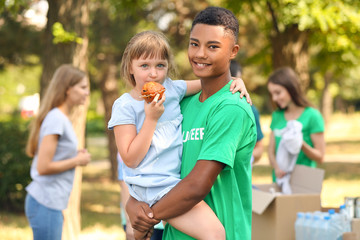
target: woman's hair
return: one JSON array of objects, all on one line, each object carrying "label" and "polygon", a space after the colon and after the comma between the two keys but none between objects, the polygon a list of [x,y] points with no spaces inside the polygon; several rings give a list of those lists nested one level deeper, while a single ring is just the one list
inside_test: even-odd
[{"label": "woman's hair", "polygon": [[67,90],[81,81],[86,76],[85,72],[78,69],[69,64],[63,64],[56,70],[41,101],[39,112],[36,117],[33,121],[31,125],[31,129],[26,148],[26,152],[29,156],[33,157],[37,150],[39,138],[39,133],[41,125],[45,117],[51,109],[59,106],[66,101],[67,94]]},{"label": "woman's hair", "polygon": [[169,44],[165,35],[159,32],[151,31],[145,31],[137,34],[131,38],[126,47],[122,58],[121,67],[121,77],[128,82],[134,87],[136,84],[135,80],[133,76],[130,72],[132,60],[136,60],[142,57],[144,58],[153,57],[160,57],[160,58],[168,61],[168,75],[175,74],[175,70],[173,56]]},{"label": "woman's hair", "polygon": [[302,91],[300,84],[300,82],[298,76],[292,68],[288,67],[283,67],[274,71],[270,76],[268,80],[268,84],[271,83],[275,84],[280,85],[286,89],[291,97],[292,100],[297,106],[304,107],[310,106],[311,104],[306,98]]}]

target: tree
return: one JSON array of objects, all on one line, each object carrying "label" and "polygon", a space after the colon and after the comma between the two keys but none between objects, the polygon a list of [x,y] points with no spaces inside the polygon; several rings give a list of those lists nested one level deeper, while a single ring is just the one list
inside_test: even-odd
[{"label": "tree", "polygon": [[[304,0],[280,0],[245,1],[225,0],[224,3],[231,9],[241,17],[244,9],[248,10],[247,15],[261,31],[265,31],[264,35],[268,37],[268,42],[257,52],[263,56],[267,53],[272,55],[272,69],[287,65],[296,70],[299,75],[304,90],[307,90],[311,84],[311,78],[310,73],[320,71],[324,77],[322,87],[326,87],[323,90],[323,96],[330,96],[326,92],[328,88],[334,80],[338,73],[344,73],[346,69],[352,68],[358,64],[356,60],[359,53],[359,33],[360,29],[359,22],[360,15],[359,13],[360,5],[359,1],[353,0],[342,1],[338,0],[325,1],[325,0],[318,1]],[[339,56],[336,60],[329,64],[328,58],[334,60],[334,56]],[[330,104],[322,104],[323,107],[332,105]],[[323,109],[323,113],[330,111]],[[323,103],[328,102],[323,99]],[[259,57],[258,60],[263,61]]]},{"label": "tree", "polygon": [[[77,0],[55,1],[49,0],[48,20],[44,34],[43,43],[43,53],[42,57],[43,71],[40,82],[40,95],[42,96],[53,74],[58,66],[64,63],[70,63],[86,72],[88,63],[87,52],[88,43],[87,32],[87,28],[89,23],[88,0]],[[77,239],[80,232],[80,201],[82,176],[81,167],[76,167],[73,190],[71,194],[68,207],[64,212],[64,224],[63,239]],[[85,125],[87,106],[76,112],[76,119],[71,119],[78,139],[79,148],[83,148],[85,144]],[[54,33],[61,40],[61,36],[76,35],[82,39],[81,44],[76,42],[77,38],[73,40],[64,37],[62,41],[54,37]],[[55,23],[59,23],[64,27],[64,31],[59,34],[55,32],[53,28]]]},{"label": "tree", "polygon": [[[109,1],[104,1],[93,3],[91,15],[92,23],[90,30],[91,43],[89,47],[90,59],[89,70],[93,84],[100,90],[105,112],[104,121],[106,127],[111,116],[112,104],[126,88],[124,82],[120,81],[119,76],[119,66],[123,52],[128,40],[135,34],[136,29],[134,17],[127,15],[127,9],[120,7]],[[110,171],[112,180],[117,181],[117,149],[114,136],[112,131],[104,129],[108,140],[109,158],[111,165]],[[116,5],[117,11],[111,11]],[[129,28],[128,26],[134,26]]]}]

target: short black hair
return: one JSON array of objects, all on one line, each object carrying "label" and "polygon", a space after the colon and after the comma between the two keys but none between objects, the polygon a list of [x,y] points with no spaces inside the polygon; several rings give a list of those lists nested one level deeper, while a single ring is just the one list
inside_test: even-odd
[{"label": "short black hair", "polygon": [[234,37],[236,44],[238,40],[239,28],[239,23],[237,19],[233,13],[229,10],[224,8],[211,6],[212,7],[208,7],[197,14],[194,19],[192,25],[191,30],[192,32],[192,30],[196,24],[204,24],[216,26],[223,26],[226,30],[230,30]]}]

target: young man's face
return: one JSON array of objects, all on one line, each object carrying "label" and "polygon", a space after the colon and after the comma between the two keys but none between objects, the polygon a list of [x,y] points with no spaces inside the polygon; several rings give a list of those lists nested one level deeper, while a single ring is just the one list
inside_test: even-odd
[{"label": "young man's face", "polygon": [[233,36],[228,32],[226,32],[223,26],[215,26],[203,24],[196,24],[193,28],[190,35],[190,41],[188,49],[188,57],[194,73],[198,78],[208,78],[219,77],[226,74],[229,74],[229,68],[230,60],[234,58],[239,50],[239,46],[235,44]]}]

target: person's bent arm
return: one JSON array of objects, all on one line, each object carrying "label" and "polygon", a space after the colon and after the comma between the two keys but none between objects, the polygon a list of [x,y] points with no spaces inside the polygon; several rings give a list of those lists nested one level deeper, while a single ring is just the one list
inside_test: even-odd
[{"label": "person's bent arm", "polygon": [[[230,90],[233,94],[236,92],[240,92],[240,97],[241,99],[244,95],[246,98],[247,102],[251,104],[252,106],[252,101],[248,92],[245,85],[244,81],[240,78],[236,77],[232,77],[233,81],[230,86]],[[187,88],[185,95],[186,96],[194,95],[200,91],[201,91],[201,81],[199,80],[186,80]]]},{"label": "person's bent arm", "polygon": [[210,191],[218,175],[224,167],[224,164],[216,161],[199,160],[187,177],[183,179],[168,193],[161,199],[150,209],[146,203],[138,201],[131,197],[127,203],[126,208],[128,214],[133,228],[143,232],[149,231],[154,225],[158,223],[160,219],[166,219],[176,217],[188,211],[198,203],[205,198],[205,197]]},{"label": "person's bent arm", "polygon": [[155,219],[164,219],[173,218],[178,216],[188,211],[198,203],[205,198],[210,191],[218,175],[223,169],[225,165],[222,163],[215,161],[202,160],[198,160],[192,171],[183,179],[168,193],[158,202],[152,207],[153,213]]},{"label": "person's bent arm", "polygon": [[275,144],[275,137],[273,132],[271,132],[270,136],[270,140],[268,148],[268,157],[271,165],[274,169],[276,177],[278,178],[282,178],[286,173],[280,169],[278,165],[276,160],[275,149],[276,145]]},{"label": "person's bent arm", "polygon": [[261,157],[264,150],[264,147],[262,141],[264,140],[260,140],[256,142],[253,152],[254,160],[254,164],[259,161]]},{"label": "person's bent arm", "polygon": [[304,141],[303,140],[302,150],[305,154],[308,157],[312,160],[315,161],[320,164],[323,163],[324,159],[325,151],[325,145],[324,133],[323,132],[319,133],[311,134],[311,139],[314,145],[314,147],[312,147],[309,145]]},{"label": "person's bent arm", "polygon": [[114,127],[114,133],[117,147],[123,161],[128,167],[132,168],[136,168],[141,162],[144,158],[148,151],[150,147],[153,136],[158,120],[164,111],[164,107],[163,104],[165,100],[165,93],[161,100],[157,101],[159,96],[158,94],[150,104],[144,103],[145,119],[139,133],[137,133],[136,126],[131,124],[122,125],[118,125]]},{"label": "person's bent arm", "polygon": [[57,174],[74,168],[77,166],[84,166],[88,164],[91,160],[91,156],[86,149],[79,150],[77,156],[73,157],[74,158],[65,159],[61,161],[53,161],[58,143],[59,135],[52,134],[54,135],[46,135],[42,140],[39,147],[38,155],[37,170],[40,175],[46,175]]}]

